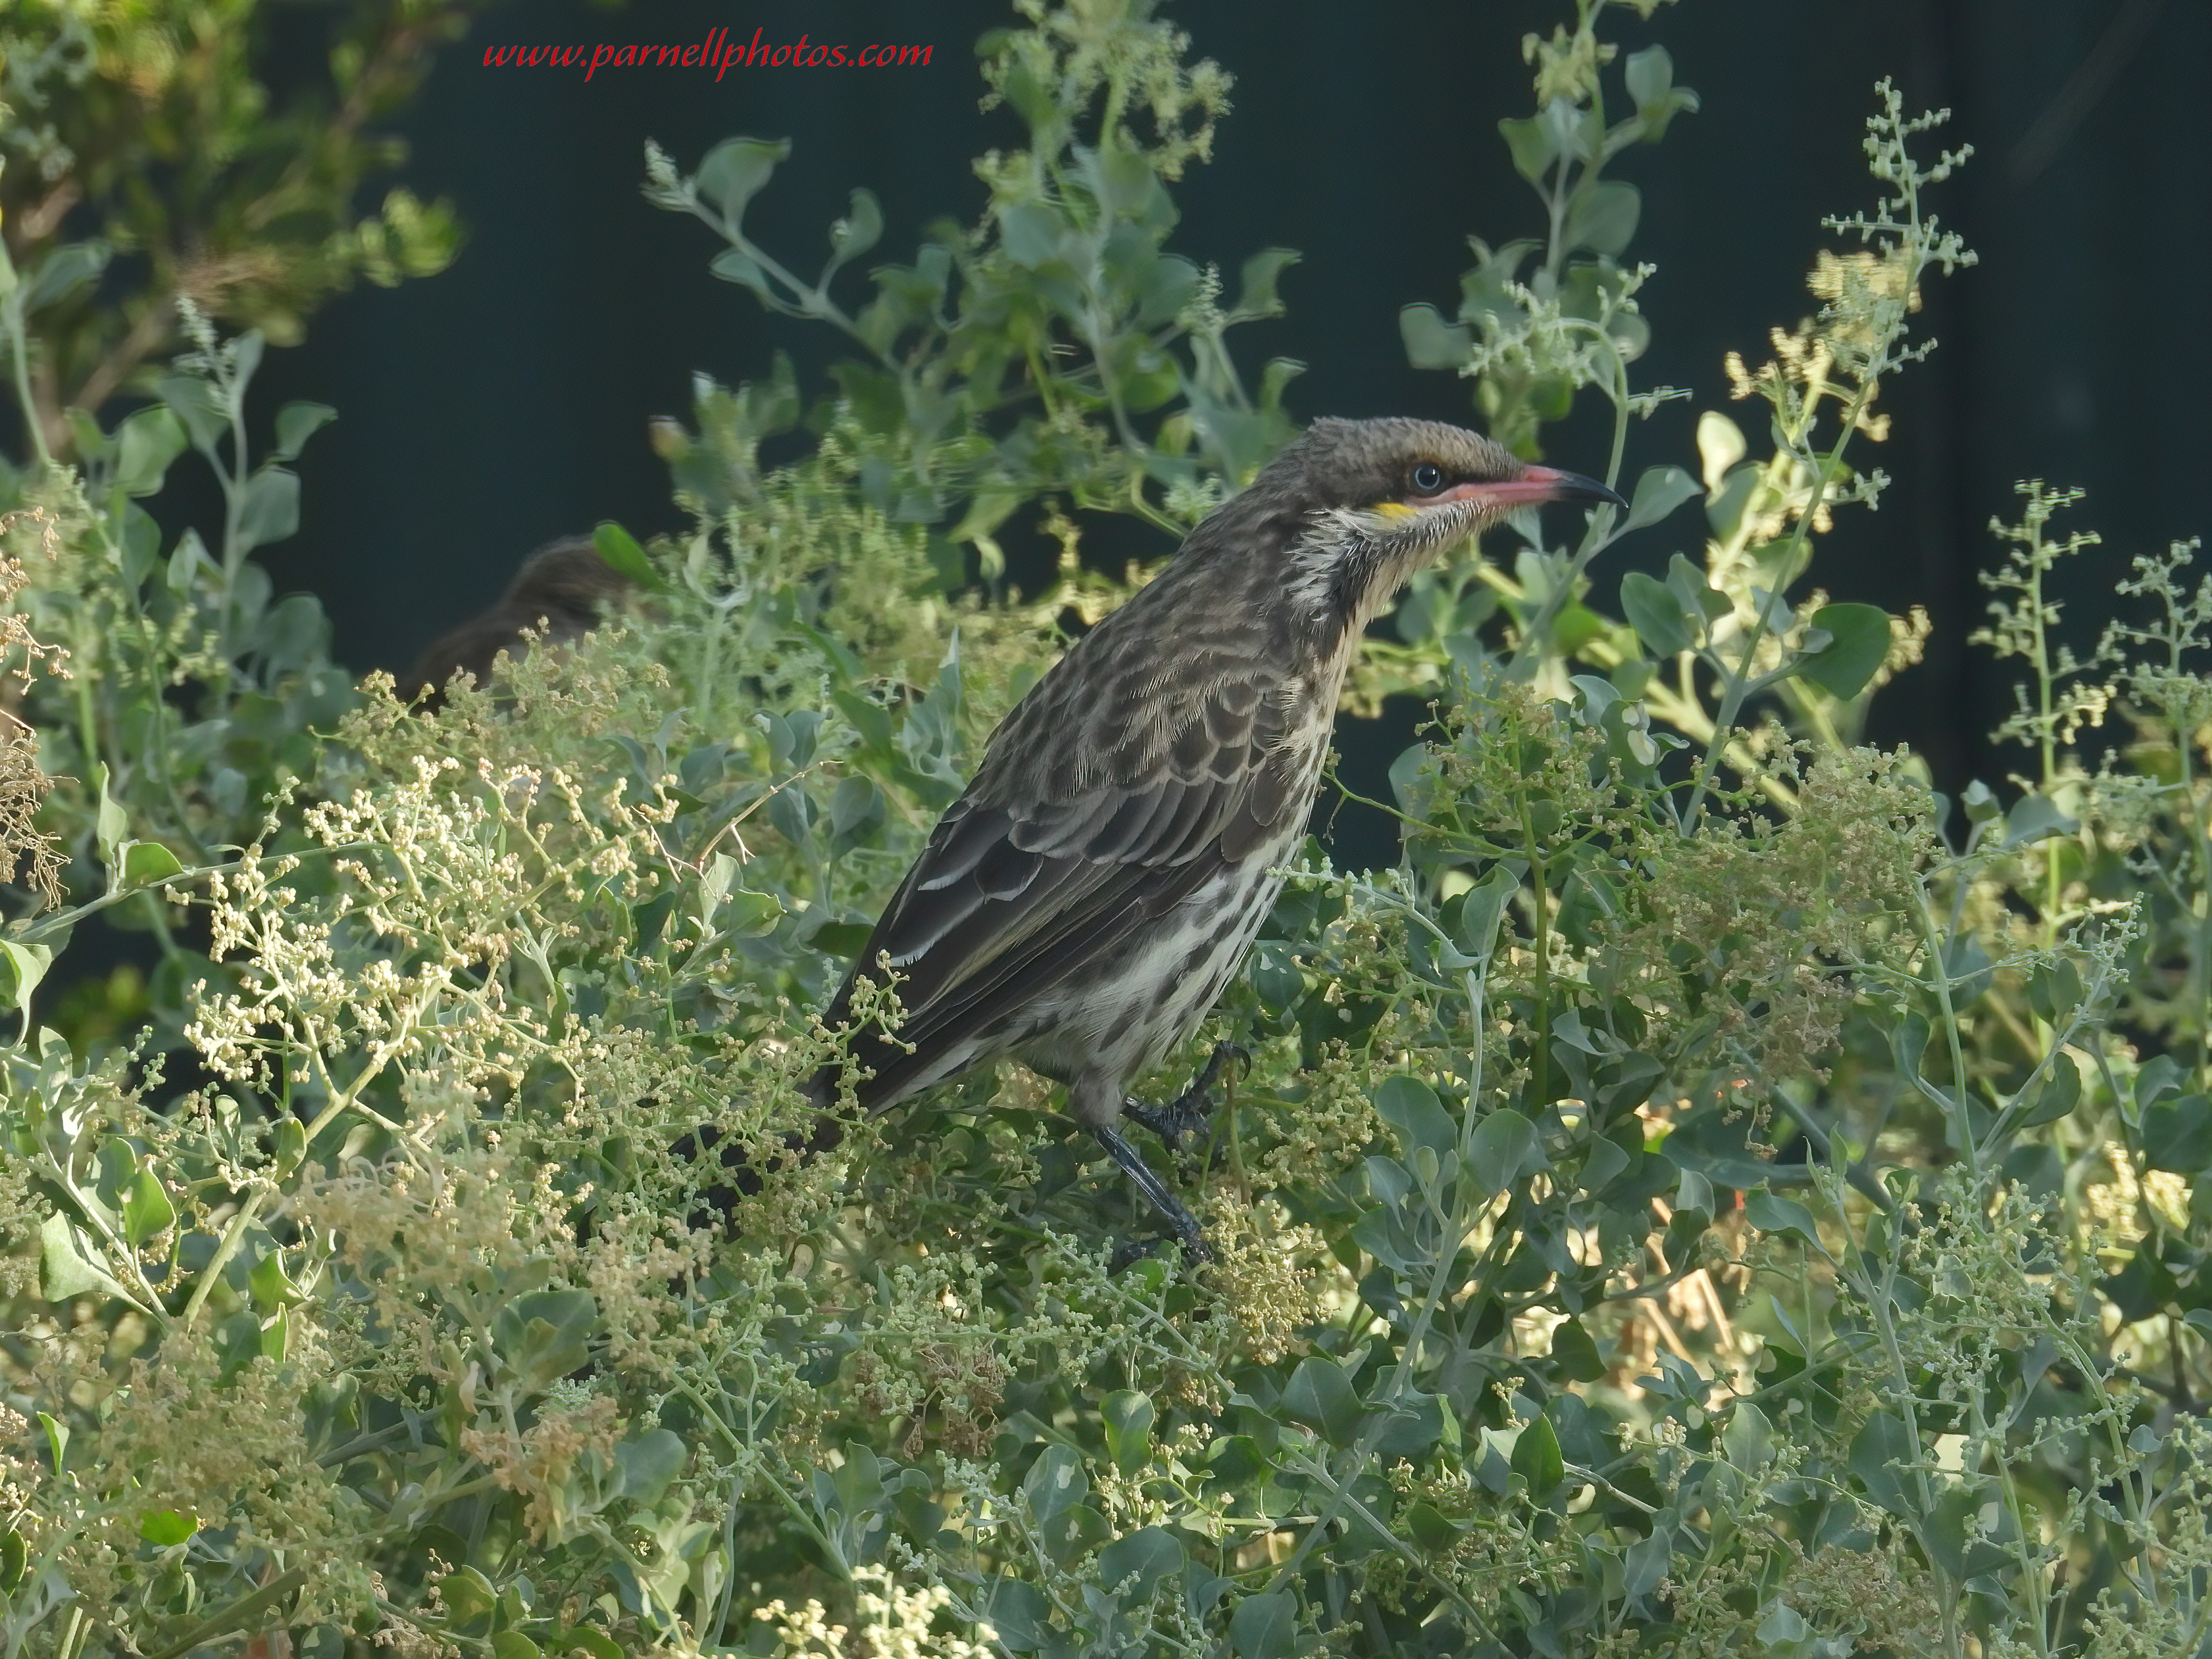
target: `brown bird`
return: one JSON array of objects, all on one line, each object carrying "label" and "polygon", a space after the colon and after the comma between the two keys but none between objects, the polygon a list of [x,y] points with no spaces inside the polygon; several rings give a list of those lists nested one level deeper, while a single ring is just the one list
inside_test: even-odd
[{"label": "brown bird", "polygon": [[[849,1032],[862,1108],[878,1112],[989,1057],[1009,1053],[1068,1088],[1068,1107],[1196,1255],[1206,1254],[1199,1224],[1119,1130],[1133,1116],[1172,1146],[1204,1120],[1225,1046],[1178,1099],[1159,1109],[1130,1098],[1127,1087],[1196,1027],[1222,992],[1277,898],[1280,868],[1301,843],[1322,774],[1341,686],[1365,628],[1412,574],[1517,506],[1565,498],[1626,504],[1599,482],[1521,461],[1497,442],[1447,424],[1400,419],[1319,421],[1194,529],[1160,575],[1079,640],[1003,720],[965,793],[946,811],[874,928],[824,1021]],[[904,1014],[893,1030],[851,1018],[854,986],[888,963]],[[836,1069],[823,1067],[811,1091],[823,1103],[835,1097]]]},{"label": "brown bird", "polygon": [[503,650],[518,654],[526,648],[525,630],[535,630],[541,644],[574,640],[598,626],[608,612],[633,590],[631,580],[609,566],[587,537],[557,539],[533,552],[521,566],[498,602],[429,644],[397,688],[403,701],[411,703],[427,693],[431,704],[440,701],[449,681],[464,671],[471,674],[479,686],[489,685],[497,654]]}]

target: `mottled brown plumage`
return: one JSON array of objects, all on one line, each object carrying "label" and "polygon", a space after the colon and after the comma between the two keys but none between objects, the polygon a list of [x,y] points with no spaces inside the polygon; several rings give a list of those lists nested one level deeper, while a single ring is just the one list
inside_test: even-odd
[{"label": "mottled brown plumage", "polygon": [[402,700],[411,702],[425,696],[434,704],[454,676],[468,672],[480,686],[489,684],[498,653],[520,653],[526,647],[525,630],[534,631],[541,643],[576,639],[600,623],[606,611],[628,595],[634,584],[605,563],[590,538],[573,538],[550,543],[528,556],[498,602],[431,643],[398,686]]},{"label": "mottled brown plumage", "polygon": [[[833,1030],[850,1025],[854,983],[890,963],[905,1015],[894,1033],[867,1022],[851,1030],[863,1107],[878,1111],[993,1055],[1008,1052],[1069,1086],[1069,1106],[1194,1250],[1203,1250],[1196,1224],[1115,1127],[1126,1110],[1173,1140],[1204,1108],[1202,1085],[1161,1113],[1127,1098],[1127,1085],[1192,1030],[1218,996],[1271,908],[1316,796],[1340,689],[1364,629],[1413,573],[1517,504],[1566,497],[1620,501],[1593,481],[1524,465],[1492,441],[1445,424],[1395,419],[1319,422],[1195,529],[1161,575],[1083,637],[1001,722],[969,788],[946,813],[881,917],[825,1018]],[[826,1069],[815,1085],[825,1099],[836,1076]]]}]

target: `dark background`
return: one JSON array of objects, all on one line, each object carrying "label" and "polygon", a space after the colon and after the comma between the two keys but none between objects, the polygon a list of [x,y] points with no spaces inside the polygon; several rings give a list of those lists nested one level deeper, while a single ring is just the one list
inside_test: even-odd
[{"label": "dark background", "polygon": [[[1910,108],[1952,107],[1943,140],[1978,152],[1933,205],[1980,252],[1981,264],[1929,287],[1922,322],[1942,345],[1884,396],[1892,439],[1856,456],[1895,479],[1876,514],[1852,508],[1824,545],[1812,579],[1838,598],[1928,608],[1939,630],[1929,659],[1876,704],[1874,736],[1921,749],[1945,787],[2018,764],[1980,736],[2011,707],[2013,674],[1964,642],[1984,610],[1975,573],[1996,559],[1990,515],[2016,516],[2015,478],[2083,485],[2106,544],[2068,569],[2060,587],[2091,636],[2131,555],[2202,532],[2211,352],[2201,311],[2212,245],[2212,147],[2198,118],[2212,63],[2212,8],[2197,0],[1684,0],[1645,24],[1622,9],[1601,26],[1626,52],[1657,40],[1705,106],[1611,170],[1644,191],[1644,219],[1628,255],[1659,267],[1642,298],[1656,337],[1635,378],[1695,393],[1632,430],[1626,477],[1665,460],[1696,470],[1695,416],[1717,406],[1755,426],[1762,406],[1728,404],[1722,354],[1763,359],[1770,325],[1794,326],[1814,308],[1802,281],[1817,247],[1843,245],[1819,220],[1873,204],[1859,141],[1878,76],[1896,79]],[[1022,137],[1009,112],[981,113],[973,40],[1012,16],[1001,0],[920,4],[674,0],[618,9],[536,0],[493,12],[445,55],[405,123],[407,184],[457,204],[469,239],[451,270],[390,291],[363,288],[327,307],[298,349],[271,353],[257,397],[327,401],[342,417],[307,451],[302,532],[268,555],[280,587],[317,591],[334,617],[339,656],[356,668],[404,666],[427,640],[494,596],[529,549],[611,517],[641,536],[680,526],[646,422],[689,413],[695,371],[734,385],[792,349],[811,396],[837,343],[828,331],[775,319],[706,270],[719,241],[641,197],[642,141],[653,137],[687,170],[722,137],[791,137],[796,152],[749,214],[748,229],[806,270],[855,184],[878,194],[889,224],[875,258],[907,260],[927,221],[975,218],[983,200],[969,158]],[[1189,3],[1164,9],[1237,79],[1213,160],[1185,178],[1177,251],[1227,270],[1267,245],[1303,252],[1282,285],[1289,315],[1233,334],[1249,372],[1275,354],[1307,363],[1290,397],[1298,415],[1470,416],[1467,382],[1406,365],[1396,313],[1415,299],[1454,310],[1470,233],[1496,243],[1540,231],[1538,203],[1510,167],[1495,124],[1532,101],[1519,40],[1568,13],[1561,0],[1425,3],[1300,0],[1264,7]],[[485,68],[489,45],[697,40],[717,25],[773,41],[931,44],[927,68],[599,71]],[[1608,609],[1621,571],[1698,552],[1703,523],[1692,507],[1629,538],[1596,580]],[[1551,460],[1600,471],[1608,429],[1595,418],[1549,434]],[[1378,775],[1404,739],[1389,732],[1345,737],[1354,773]],[[1164,551],[1139,526],[1125,551]]]}]

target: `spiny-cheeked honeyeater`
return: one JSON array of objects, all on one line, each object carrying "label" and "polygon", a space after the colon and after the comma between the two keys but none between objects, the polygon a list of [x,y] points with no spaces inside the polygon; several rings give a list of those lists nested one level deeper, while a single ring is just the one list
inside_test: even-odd
[{"label": "spiny-cheeked honeyeater", "polygon": [[[978,773],[943,817],[877,923],[824,1021],[848,1033],[863,1109],[878,1112],[988,1058],[1007,1053],[1067,1086],[1069,1107],[1194,1252],[1203,1252],[1199,1224],[1119,1130],[1126,1114],[1174,1142],[1203,1118],[1221,1054],[1177,1102],[1159,1109],[1131,1099],[1127,1087],[1193,1030],[1224,990],[1279,894],[1280,868],[1300,844],[1323,772],[1341,686],[1365,629],[1411,575],[1516,507],[1563,498],[1624,503],[1601,483],[1522,462],[1493,441],[1443,423],[1398,418],[1319,421],[1193,531],[1162,574],[1081,638],[994,730]],[[890,965],[903,1015],[892,1032],[850,1014],[855,982]],[[836,1070],[826,1066],[812,1085],[817,1101],[834,1097]]]}]

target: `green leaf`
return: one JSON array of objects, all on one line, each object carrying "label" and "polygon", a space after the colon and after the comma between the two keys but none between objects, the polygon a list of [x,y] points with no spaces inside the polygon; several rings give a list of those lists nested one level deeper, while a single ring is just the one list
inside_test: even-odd
[{"label": "green leaf", "polygon": [[[2077,1066],[2063,1052],[2054,1058],[2051,1069],[2039,1089],[2033,1103],[2018,1121],[2021,1128],[2039,1127],[2065,1118],[2076,1108],[2081,1097],[2081,1073]],[[2146,1120],[2145,1132],[2148,1138],[2149,1126]]]},{"label": "green leaf", "polygon": [[1540,1416],[1523,1428],[1516,1442],[1509,1462],[1511,1470],[1526,1480],[1531,1497],[1540,1500],[1554,1491],[1565,1479],[1564,1458],[1557,1433],[1547,1416]]},{"label": "green leaf", "polygon": [[848,961],[857,957],[873,930],[868,923],[832,921],[817,927],[808,938],[808,944],[827,955]]},{"label": "green leaf", "polygon": [[772,302],[775,297],[764,270],[750,256],[736,248],[727,248],[717,254],[709,264],[710,273],[719,278],[746,287],[765,301]]},{"label": "green leaf", "polygon": [[2055,836],[2072,835],[2080,829],[2079,821],[2062,811],[2052,801],[2040,793],[2024,794],[2006,814],[2006,830],[2002,846],[2008,850],[2032,844]]},{"label": "green leaf", "polygon": [[581,1650],[591,1659],[626,1659],[624,1650],[603,1631],[590,1626],[569,1626],[554,1632],[546,1639],[553,1652],[564,1655]]},{"label": "green leaf", "polygon": [[1448,1401],[1437,1395],[1413,1393],[1401,1397],[1386,1425],[1373,1441],[1374,1453],[1384,1467],[1401,1458],[1420,1462],[1440,1442],[1455,1449],[1459,1445],[1459,1422]]},{"label": "green leaf", "polygon": [[119,867],[119,847],[128,830],[129,821],[124,808],[114,799],[111,791],[111,773],[102,762],[94,767],[99,798],[95,820],[95,838],[103,862],[112,872]]},{"label": "green leaf", "polygon": [[1109,1589],[1134,1576],[1138,1581],[1133,1594],[1139,1601],[1149,1598],[1158,1583],[1182,1571],[1186,1555],[1177,1538],[1160,1526],[1147,1526],[1108,1546],[1097,1557],[1098,1583]]},{"label": "green leaf", "polygon": [[167,562],[167,583],[172,593],[180,597],[190,595],[204,575],[220,572],[195,528],[187,528],[180,536]]},{"label": "green leaf", "polygon": [[126,1187],[122,1196],[121,1214],[125,1240],[135,1249],[174,1224],[177,1214],[162,1182],[150,1167],[141,1167]]},{"label": "green leaf", "polygon": [[1502,865],[1495,866],[1462,896],[1454,933],[1457,946],[1475,962],[1487,961],[1494,952],[1498,927],[1511,898],[1519,890],[1519,878]]},{"label": "green leaf", "polygon": [[1472,331],[1467,325],[1447,322],[1435,307],[1424,302],[1403,306],[1399,315],[1401,337],[1410,366],[1424,369],[1455,369],[1467,362],[1472,348]]},{"label": "green leaf", "polygon": [[854,188],[850,194],[848,215],[833,222],[829,234],[833,254],[821,280],[825,287],[831,275],[849,260],[863,256],[879,242],[884,228],[883,215],[876,198],[865,188]]},{"label": "green leaf", "polygon": [[1066,1565],[1113,1537],[1112,1530],[1098,1510],[1086,1504],[1076,1504],[1059,1511],[1050,1521],[1039,1523],[1037,1534],[1054,1564]]},{"label": "green leaf", "polygon": [[229,427],[228,413],[215,387],[197,376],[179,374],[165,377],[156,385],[156,397],[182,421],[195,448],[211,454]]},{"label": "green leaf", "polygon": [[1301,258],[1294,249],[1269,248],[1250,256],[1241,267],[1239,295],[1231,315],[1240,321],[1279,315],[1284,307],[1277,292],[1281,273]]},{"label": "green leaf", "polygon": [[1559,144],[1551,125],[1540,117],[1502,119],[1498,126],[1507,145],[1516,172],[1531,184],[1541,185],[1559,158]]},{"label": "green leaf", "polygon": [[2166,1096],[2180,1091],[2184,1074],[2178,1062],[2169,1054],[2157,1054],[2143,1063],[2137,1071],[2133,1087],[2133,1097],[2139,1112],[2147,1112],[2151,1105]]},{"label": "green leaf", "polygon": [[1820,1237],[1817,1223],[1809,1208],[1799,1202],[1762,1189],[1746,1194],[1745,1218],[1758,1230],[1777,1236],[1796,1236],[1826,1257],[1827,1253]]},{"label": "green leaf", "polygon": [[1528,1118],[1510,1108],[1502,1108],[1485,1117],[1474,1130],[1470,1145],[1470,1171],[1485,1192],[1492,1194],[1503,1191],[1526,1175],[1549,1167],[1535,1128]]},{"label": "green leaf", "polygon": [[487,1577],[477,1567],[465,1565],[437,1581],[441,1595],[451,1616],[464,1625],[477,1619],[488,1617],[497,1609],[498,1595]]},{"label": "green leaf", "polygon": [[270,456],[280,463],[295,460],[313,433],[337,418],[337,411],[330,406],[309,401],[297,400],[284,404],[275,418],[276,441]]},{"label": "green leaf", "polygon": [[1632,530],[1659,522],[1703,490],[1697,479],[1680,466],[1662,465],[1647,468],[1639,477],[1622,529]]},{"label": "green leaf", "polygon": [[1348,1444],[1357,1434],[1364,1407],[1340,1364],[1324,1356],[1312,1355],[1301,1361],[1282,1394],[1279,1407],[1285,1416],[1312,1429],[1336,1445]]},{"label": "green leaf", "polygon": [[1109,1454],[1116,1467],[1123,1474],[1132,1473],[1146,1462],[1149,1452],[1152,1426],[1155,1419],[1155,1407],[1150,1397],[1139,1390],[1121,1389],[1108,1394],[1101,1407]]},{"label": "green leaf", "polygon": [[[2142,1114],[2142,1142],[2147,1161],[2151,1167],[2194,1177],[2212,1168],[2212,1103],[2201,1094],[2189,1094],[2158,1101]],[[2075,1073],[2073,1063],[2061,1056],[2056,1069]]]},{"label": "green leaf", "polygon": [[106,242],[95,240],[59,245],[31,268],[24,289],[22,310],[26,314],[44,308],[73,295],[99,276],[108,263],[111,250]]},{"label": "green leaf", "polygon": [[1828,634],[1828,642],[1798,659],[1794,671],[1840,700],[1856,696],[1883,664],[1891,647],[1890,616],[1879,607],[1860,604],[1832,604],[1823,607],[1811,617],[1812,626]]},{"label": "green leaf", "polygon": [[174,854],[159,842],[134,840],[123,842],[118,848],[121,879],[116,885],[124,890],[142,887],[179,874],[184,867]]},{"label": "green leaf", "polygon": [[1702,614],[1709,623],[1717,621],[1733,611],[1732,601],[1711,585],[1703,571],[1678,552],[1670,558],[1666,584],[1681,604],[1686,615],[1693,611]]},{"label": "green leaf", "polygon": [[20,1531],[12,1528],[4,1534],[0,1534],[0,1595],[12,1595],[22,1583],[27,1570],[28,1553],[27,1545]]},{"label": "green leaf", "polygon": [[2081,1003],[2086,991],[2077,965],[2069,958],[2061,957],[2038,964],[2028,975],[2027,991],[2030,1005],[2039,1018],[2054,1026],[2063,1024]]},{"label": "green leaf", "polygon": [[683,1438],[665,1428],[655,1429],[617,1444],[615,1452],[622,1496],[647,1508],[658,1504],[668,1486],[683,1468],[689,1452]]},{"label": "green leaf", "polygon": [[139,410],[124,421],[118,430],[117,484],[128,495],[143,497],[155,493],[161,488],[167,470],[188,441],[184,426],[173,410],[158,404]]},{"label": "green leaf", "polygon": [[1624,252],[1633,235],[1640,216],[1640,194],[1634,185],[1618,180],[1597,180],[1578,191],[1568,214],[1565,240],[1571,247],[1583,247],[1608,257],[1616,257]]},{"label": "green leaf", "polygon": [[281,466],[268,466],[255,473],[247,482],[239,511],[238,541],[246,550],[265,546],[288,538],[296,532],[299,522],[300,482],[297,475]]},{"label": "green leaf", "polygon": [[1668,658],[1691,647],[1694,639],[1683,605],[1667,585],[1644,573],[1632,571],[1623,576],[1620,597],[1623,614],[1654,657]]},{"label": "green leaf", "polygon": [[248,1288],[253,1301],[258,1307],[274,1310],[296,1305],[307,1300],[306,1296],[284,1269],[280,1251],[272,1248],[259,1259],[248,1273]]},{"label": "green leaf", "polygon": [[591,1293],[579,1290],[547,1290],[525,1295],[503,1306],[492,1323],[496,1346],[524,1388],[533,1392],[580,1369],[588,1359],[588,1339],[599,1316],[596,1303]]},{"label": "green leaf", "polygon": [[279,1178],[289,1176],[296,1170],[304,1158],[307,1147],[306,1126],[296,1118],[287,1116],[278,1124],[275,1132],[274,1172]]},{"label": "green leaf", "polygon": [[1237,1659],[1286,1659],[1294,1650],[1295,1598],[1288,1589],[1248,1595],[1236,1608],[1230,1620],[1231,1642]]},{"label": "green leaf", "polygon": [[1624,78],[1630,96],[1640,112],[1648,110],[1665,98],[1672,86],[1672,57],[1663,46],[1653,46],[1629,55],[1624,65]]},{"label": "green leaf", "polygon": [[1738,1470],[1747,1472],[1756,1468],[1765,1462],[1775,1438],[1772,1422],[1753,1401],[1739,1400],[1731,1408],[1722,1438],[1729,1462]]},{"label": "green leaf", "polygon": [[1000,210],[1000,227],[1002,244],[1008,259],[1024,270],[1033,270],[1060,261],[1066,245],[1068,223],[1060,212],[1044,201],[1016,201]]},{"label": "green leaf", "polygon": [[717,920],[725,932],[735,938],[757,938],[772,932],[784,913],[780,901],[773,895],[742,889],[731,893],[719,910]]},{"label": "green leaf", "polygon": [[1584,1382],[1595,1382],[1606,1374],[1607,1368],[1593,1339],[1579,1319],[1571,1317],[1553,1328],[1551,1337],[1551,1357],[1568,1380]]},{"label": "green leaf", "polygon": [[1068,1447],[1051,1444],[1043,1450],[1024,1479],[1021,1491],[1038,1522],[1047,1522],[1067,1507],[1079,1504],[1089,1492],[1089,1484],[1077,1454]]},{"label": "green leaf", "polygon": [[647,591],[658,593],[667,592],[666,583],[635,538],[622,525],[608,520],[595,526],[592,542],[602,562],[610,568]]},{"label": "green leaf", "polygon": [[161,1509],[143,1512],[139,1524],[139,1535],[148,1542],[160,1547],[171,1547],[186,1542],[198,1529],[198,1521],[186,1513],[173,1509]]},{"label": "green leaf", "polygon": [[1911,1436],[1899,1416],[1885,1410],[1874,1413],[1852,1442],[1848,1455],[1848,1465],[1872,1500],[1889,1513],[1909,1522],[1917,1518],[1917,1510],[1910,1502],[1904,1471],[1914,1461],[1916,1449]]},{"label": "green leaf", "polygon": [[1419,1079],[1395,1074],[1382,1080],[1371,1096],[1376,1112],[1395,1131],[1405,1157],[1410,1161],[1416,1148],[1428,1147],[1440,1158],[1458,1146],[1458,1127],[1430,1086]]},{"label": "green leaf", "polygon": [[81,1247],[77,1229],[67,1216],[57,1212],[40,1225],[41,1260],[40,1295],[48,1302],[62,1302],[95,1291],[127,1300],[128,1294],[116,1279]]},{"label": "green leaf", "polygon": [[741,137],[725,140],[714,147],[702,162],[693,181],[699,196],[721,216],[726,231],[735,232],[752,197],[767,184],[775,167],[791,154],[789,140],[769,141]]},{"label": "green leaf", "polygon": [[0,1007],[19,1010],[27,1009],[32,994],[52,963],[53,948],[40,944],[25,945],[0,940]]},{"label": "green leaf", "polygon": [[1050,1620],[1051,1604],[1040,1589],[1024,1580],[1002,1574],[990,1584],[985,1600],[984,1613],[1002,1641],[1017,1652],[1033,1653],[1052,1643],[1058,1633]]},{"label": "green leaf", "polygon": [[491,1637],[490,1650],[494,1659],[542,1659],[542,1650],[538,1643],[519,1632],[507,1630],[496,1632]]},{"label": "green leaf", "polygon": [[1787,1603],[1778,1600],[1766,1612],[1754,1632],[1756,1638],[1766,1650],[1789,1659],[1794,1655],[1811,1651],[1812,1626]]}]

